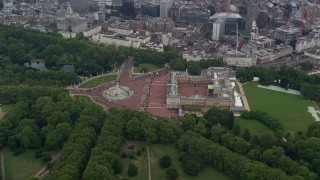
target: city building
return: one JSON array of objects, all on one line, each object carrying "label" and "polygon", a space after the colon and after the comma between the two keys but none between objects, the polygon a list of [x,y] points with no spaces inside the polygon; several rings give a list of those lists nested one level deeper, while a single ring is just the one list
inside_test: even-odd
[{"label": "city building", "polygon": [[85,13],[90,12],[90,0],[71,0],[70,3],[71,1],[71,6],[73,10],[74,11],[78,13]]},{"label": "city building", "polygon": [[286,56],[292,55],[293,51],[293,49],[291,46],[282,44],[280,45],[276,45],[275,47],[268,49],[260,49],[255,52],[255,54],[257,57],[257,64],[261,64],[273,61]]},{"label": "city building", "polygon": [[217,13],[212,16],[209,17],[207,21],[206,32],[209,34],[211,34],[213,40],[219,40],[223,35],[227,35],[234,34],[238,31],[239,33],[243,32],[245,27],[243,23],[242,18],[239,14],[231,13],[227,13],[223,12],[225,13]]},{"label": "city building", "polygon": [[156,32],[171,32],[173,30],[174,26],[174,22],[169,18],[150,18],[146,19],[144,23],[145,23],[145,28],[147,31]]},{"label": "city building", "polygon": [[172,7],[173,5],[173,1],[171,0],[163,0],[161,1],[160,2],[160,17],[164,18],[168,17],[169,13],[169,11]]},{"label": "city building", "polygon": [[314,29],[312,33],[308,36],[298,38],[297,42],[296,43],[295,52],[300,53],[304,51],[305,50],[311,49],[316,47],[320,47],[320,29]]},{"label": "city building", "polygon": [[204,9],[201,8],[191,1],[180,1],[178,2],[174,2],[174,3],[172,7],[169,11],[169,15],[174,21],[179,22],[187,22],[192,24],[195,23],[201,23],[205,22],[210,15],[210,13],[208,10]]},{"label": "city building", "polygon": [[133,33],[133,29],[128,26],[124,24],[113,24],[108,27],[108,31],[116,32],[117,33],[123,35],[129,35]]},{"label": "city building", "polygon": [[288,45],[293,43],[296,40],[302,35],[301,28],[295,27],[285,28],[287,27],[280,27],[275,29],[273,36],[274,39],[279,41]]},{"label": "city building", "polygon": [[148,15],[154,17],[159,17],[160,15],[160,5],[159,3],[150,1],[144,0],[141,5],[141,13],[145,15]]},{"label": "city building", "polygon": [[76,33],[65,31],[58,31],[58,33],[62,35],[64,39],[65,38],[67,39],[71,38],[75,38],[76,37]]},{"label": "city building", "polygon": [[92,41],[99,43],[101,43],[107,45],[121,46],[137,48],[140,48],[141,44],[138,40],[129,40],[124,37],[121,35],[115,34],[117,33],[111,34],[102,34],[99,33],[92,35]]},{"label": "city building", "polygon": [[132,0],[127,0],[123,2],[122,8],[122,12],[127,16],[134,16],[135,12],[134,7],[134,1]]},{"label": "city building", "polygon": [[88,37],[92,36],[94,34],[98,33],[102,31],[102,27],[100,26],[95,26],[97,27],[93,27],[88,30],[87,30],[83,32],[83,36]]},{"label": "city building", "polygon": [[[170,72],[170,77],[167,88],[166,101],[166,107],[169,109],[179,109],[179,116],[184,116],[185,114],[189,114],[194,113],[201,116],[205,112],[212,107],[216,107],[224,109],[233,109],[236,105],[234,93],[235,89],[234,83],[236,79],[234,71],[228,68],[222,67],[213,67],[207,69],[202,72],[201,76],[191,76],[186,72],[175,72],[177,71]],[[242,104],[241,102],[236,104]],[[241,110],[244,110],[243,106]]]},{"label": "city building", "polygon": [[320,49],[318,48],[319,49],[315,48],[317,49],[312,49],[304,52],[304,55],[308,57],[310,57],[314,59],[320,60]]},{"label": "city building", "polygon": [[88,26],[88,21],[86,18],[78,16],[80,15],[76,13],[73,13],[73,9],[70,7],[67,8],[67,13],[65,16],[61,17],[57,17],[55,20],[56,25],[58,30],[66,31],[70,31],[75,33],[79,33],[84,31],[87,30]]},{"label": "city building", "polygon": [[98,6],[99,8],[104,9],[106,6],[111,7],[113,5],[113,1],[111,0],[91,0],[91,4],[94,4]]},{"label": "city building", "polygon": [[233,50],[231,51],[227,51],[225,55],[223,57],[223,62],[227,64],[228,66],[245,67],[250,67],[256,65],[256,57],[253,55],[246,54],[239,51]]}]

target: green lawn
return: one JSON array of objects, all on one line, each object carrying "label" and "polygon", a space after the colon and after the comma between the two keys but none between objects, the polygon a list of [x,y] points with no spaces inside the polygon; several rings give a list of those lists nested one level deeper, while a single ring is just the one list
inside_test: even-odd
[{"label": "green lawn", "polygon": [[257,83],[249,83],[244,85],[244,90],[250,106],[250,110],[257,110],[265,112],[277,119],[284,125],[284,129],[288,132],[293,133],[300,131],[306,131],[308,127],[311,123],[315,121],[311,114],[307,110],[307,106],[312,106],[319,110],[319,108],[316,103],[306,100],[299,96],[271,90],[261,88],[257,87]]},{"label": "green lawn", "polygon": [[235,117],[235,124],[238,124],[240,127],[242,133],[245,128],[249,129],[249,130],[252,135],[258,135],[269,134],[273,134],[273,131],[263,124],[255,120],[245,119],[240,118],[242,117]]},{"label": "green lawn", "polygon": [[85,96],[76,96],[74,97],[78,98],[79,101],[85,103],[93,103],[91,99],[89,98],[91,97]]},{"label": "green lawn", "polygon": [[[148,164],[147,155],[146,146],[145,142],[141,141],[131,141],[128,143],[133,144],[135,144],[135,150],[131,150],[127,149],[127,145],[123,145],[122,147],[122,151],[120,152],[126,152],[127,154],[131,153],[135,153],[143,147],[145,147],[145,152],[142,152],[142,155],[139,156],[135,155],[136,159],[122,158],[121,157],[121,162],[123,166],[122,173],[119,175],[122,176],[124,178],[135,180],[143,180],[148,179]],[[128,170],[128,167],[129,163],[133,163],[138,166],[138,170],[139,172],[137,176],[131,177],[129,178],[127,174]],[[115,179],[122,179],[117,176],[116,175]]]},{"label": "green lawn", "polygon": [[6,180],[25,180],[35,175],[39,170],[45,166],[45,164],[41,159],[37,159],[34,157],[35,153],[35,151],[31,150],[29,150],[17,156],[14,156],[12,152],[5,148],[4,152],[5,170],[6,176]]},{"label": "green lawn", "polygon": [[110,75],[106,75],[95,78],[92,79],[83,83],[78,87],[82,88],[91,88],[95,87],[104,83],[110,82],[116,80],[117,76],[116,74],[112,74]]},{"label": "green lawn", "polygon": [[134,73],[142,73],[144,70],[144,73],[147,73],[160,69],[160,68],[152,64],[144,63],[140,64],[139,65],[139,66],[134,68]]},{"label": "green lawn", "polygon": [[159,166],[158,162],[161,157],[165,155],[169,155],[172,159],[172,163],[170,167],[175,168],[178,172],[179,176],[178,180],[228,180],[232,178],[230,178],[224,174],[215,169],[214,167],[207,165],[203,169],[198,176],[190,176],[185,173],[182,168],[179,159],[179,151],[172,145],[160,144],[150,145],[151,167],[151,171],[152,179],[166,179],[166,169],[164,169]]}]

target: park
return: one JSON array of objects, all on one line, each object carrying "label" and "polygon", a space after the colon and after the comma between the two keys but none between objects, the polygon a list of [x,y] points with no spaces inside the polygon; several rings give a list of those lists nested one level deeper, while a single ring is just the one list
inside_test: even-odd
[{"label": "park", "polygon": [[[300,131],[304,132],[315,120],[312,116],[308,111],[308,107],[310,106],[314,107],[319,110],[319,108],[317,104],[311,101],[307,100],[300,96],[296,95],[259,88],[257,83],[248,83],[244,85],[244,90],[250,106],[251,111],[252,110],[265,112],[277,119],[283,124],[285,131],[294,134]],[[247,122],[239,117],[239,122],[240,126],[248,128],[253,132],[257,134],[270,133],[271,131],[266,127],[264,125],[257,122]]]}]

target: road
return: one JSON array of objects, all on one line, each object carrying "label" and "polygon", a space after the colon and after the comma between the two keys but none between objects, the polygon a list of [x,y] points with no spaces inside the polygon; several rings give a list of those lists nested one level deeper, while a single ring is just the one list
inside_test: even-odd
[{"label": "road", "polygon": [[[48,173],[49,170],[47,170],[47,166],[46,164],[43,168],[36,173],[35,177],[40,178],[44,175]],[[61,154],[61,152],[60,152],[56,155],[55,156],[50,162],[51,164],[57,160],[60,156]]]},{"label": "road", "polygon": [[236,83],[239,88],[242,100],[244,104],[246,110],[249,111],[250,111],[250,107],[248,102],[244,91],[243,88],[242,84],[237,80]]}]

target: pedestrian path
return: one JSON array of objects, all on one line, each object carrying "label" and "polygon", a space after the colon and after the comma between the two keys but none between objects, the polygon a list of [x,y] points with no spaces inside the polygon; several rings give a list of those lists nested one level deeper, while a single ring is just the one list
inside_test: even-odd
[{"label": "pedestrian path", "polygon": [[319,122],[320,120],[319,116],[320,112],[320,111],[315,110],[315,108],[311,106],[308,107],[308,112],[311,113],[311,114],[315,119],[316,122]]}]

